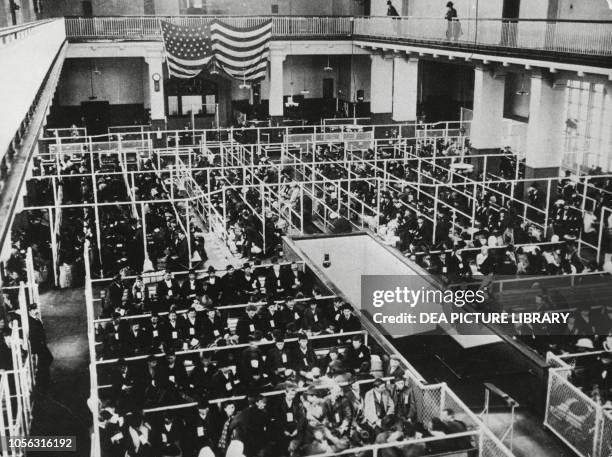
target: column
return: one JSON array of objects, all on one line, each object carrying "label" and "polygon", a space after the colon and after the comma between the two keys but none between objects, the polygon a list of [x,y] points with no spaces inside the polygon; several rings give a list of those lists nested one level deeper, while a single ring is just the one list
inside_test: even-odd
[{"label": "column", "polygon": [[541,178],[558,176],[563,154],[563,136],[565,108],[567,95],[566,86],[561,84],[555,87],[552,82],[538,73],[534,73],[531,78],[529,117],[526,146],[526,178]]},{"label": "column", "polygon": [[494,75],[492,71],[482,66],[476,66],[475,71],[473,113],[473,117],[471,125],[471,143],[473,148],[477,150],[475,153],[497,153],[503,146],[503,115],[504,101],[505,75]]},{"label": "column", "polygon": [[282,118],[284,115],[284,109],[283,98],[284,92],[283,65],[286,55],[280,52],[272,51],[270,57],[269,96],[269,115],[272,119],[277,118]]},{"label": "column", "polygon": [[419,62],[417,58],[401,57],[394,57],[393,64],[393,85],[392,108],[393,109],[392,120],[398,122],[413,121],[417,121],[418,93],[418,70]]},{"label": "column", "polygon": [[370,94],[371,105],[370,109],[374,123],[385,123],[391,120],[393,108],[393,59],[386,59],[381,55],[376,54],[371,56],[371,96]]},{"label": "column", "polygon": [[607,172],[612,170],[612,157],[608,151],[612,151],[612,80],[608,80],[605,84],[605,91],[603,115],[604,119],[602,125],[603,128],[601,145],[599,151],[600,157],[605,157],[600,161],[603,171]]},{"label": "column", "polygon": [[163,59],[161,53],[158,55],[149,55],[144,59],[148,65],[148,77],[150,104],[150,116],[153,128],[159,127],[165,130],[165,122],[166,118],[165,113]]}]

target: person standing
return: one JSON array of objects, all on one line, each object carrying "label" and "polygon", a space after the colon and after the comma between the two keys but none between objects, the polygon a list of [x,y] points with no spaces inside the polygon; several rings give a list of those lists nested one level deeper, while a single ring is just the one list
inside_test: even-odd
[{"label": "person standing", "polygon": [[391,1],[392,0],[388,0],[387,3],[388,8],[387,11],[387,16],[389,16],[398,17],[399,15],[396,9],[393,5]]},{"label": "person standing", "polygon": [[447,10],[445,16],[448,23],[447,27],[446,38],[449,40],[456,41],[461,33],[460,29],[460,25],[457,18],[458,18],[457,10],[455,9],[452,1],[448,1],[446,5]]}]

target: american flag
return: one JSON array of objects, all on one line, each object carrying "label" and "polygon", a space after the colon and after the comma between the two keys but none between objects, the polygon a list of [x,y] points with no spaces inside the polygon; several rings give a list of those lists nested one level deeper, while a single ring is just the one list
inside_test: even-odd
[{"label": "american flag", "polygon": [[252,27],[236,27],[227,25],[217,19],[208,24],[196,25],[178,25],[162,20],[162,30],[167,62],[170,75],[179,78],[192,78],[196,76],[207,67],[217,66],[231,77],[251,81],[256,81],[265,77],[269,52],[269,43],[271,36],[272,24],[271,19]]}]

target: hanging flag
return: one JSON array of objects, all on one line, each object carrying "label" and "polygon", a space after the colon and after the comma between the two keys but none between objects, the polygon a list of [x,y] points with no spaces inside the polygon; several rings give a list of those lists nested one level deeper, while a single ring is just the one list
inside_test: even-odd
[{"label": "hanging flag", "polygon": [[268,20],[255,26],[249,27],[238,27],[230,26],[214,19],[210,24],[194,25],[178,25],[162,20],[162,31],[168,67],[171,76],[182,78],[192,78],[196,76],[205,68],[209,66],[219,67],[231,77],[251,81],[261,80],[265,76],[269,54],[269,43],[272,31],[272,21]]},{"label": "hanging flag", "polygon": [[178,78],[192,78],[198,75],[209,63],[213,57],[212,41],[210,34],[210,24],[204,25],[197,27],[190,26],[176,25],[166,21],[162,21],[162,32],[168,69],[170,75]]},{"label": "hanging flag", "polygon": [[227,25],[219,21],[214,21],[211,26],[213,45],[216,60],[221,68],[232,77],[252,81],[256,81],[265,77],[269,55],[269,43],[272,33],[272,20],[267,20],[261,24],[251,27],[236,27]]}]

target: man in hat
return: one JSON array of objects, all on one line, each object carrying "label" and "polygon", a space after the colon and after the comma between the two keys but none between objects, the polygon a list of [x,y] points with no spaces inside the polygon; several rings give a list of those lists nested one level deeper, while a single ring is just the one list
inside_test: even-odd
[{"label": "man in hat", "polygon": [[298,346],[294,351],[293,356],[294,370],[301,376],[310,380],[311,374],[311,370],[318,365],[318,358],[309,343],[308,336],[304,333],[300,333],[298,336]]},{"label": "man in hat", "polygon": [[240,290],[240,275],[236,271],[232,264],[226,266],[226,274],[220,279],[221,299],[221,303],[224,305],[238,304],[241,295]]},{"label": "man in hat", "polygon": [[203,343],[204,337],[204,326],[201,317],[197,315],[195,308],[190,308],[186,314],[186,318],[181,322],[182,326],[182,333],[190,348],[197,348]]},{"label": "man in hat", "polygon": [[243,344],[249,342],[249,337],[253,336],[256,330],[262,331],[263,330],[260,317],[259,318],[257,307],[251,304],[246,307],[243,315],[238,320],[236,327],[236,334],[238,337],[239,343]]},{"label": "man in hat", "polygon": [[218,419],[218,412],[215,405],[210,404],[206,395],[199,398],[195,413],[191,413],[186,417],[185,437],[184,441],[186,445],[184,451],[188,451],[184,455],[195,455],[201,448],[208,447],[215,450],[220,430]]},{"label": "man in hat", "polygon": [[363,410],[363,415],[365,420],[368,425],[376,430],[380,430],[381,421],[386,415],[394,414],[395,410],[395,405],[389,393],[383,380],[378,378],[373,381],[373,387],[367,391],[364,397]]},{"label": "man in hat", "polygon": [[341,308],[342,310],[335,325],[337,331],[341,333],[352,332],[361,330],[361,324],[358,318],[354,314],[352,308],[348,303],[344,303]]},{"label": "man in hat", "polygon": [[248,261],[243,265],[242,269],[236,272],[236,280],[238,287],[239,292],[242,299],[248,298],[250,296],[254,293],[252,286],[256,278],[253,272],[252,266]]},{"label": "man in hat", "polygon": [[345,356],[345,361],[346,367],[354,372],[357,371],[364,362],[370,363],[371,357],[369,348],[363,344],[363,337],[360,333],[352,336],[351,340],[351,344],[347,349]]},{"label": "man in hat", "polygon": [[210,299],[215,307],[219,302],[221,294],[221,283],[220,279],[216,274],[216,270],[213,266],[209,266],[207,270],[207,276],[204,283],[204,292]]},{"label": "man in hat", "polygon": [[311,299],[308,304],[308,306],[305,310],[303,314],[303,328],[308,331],[312,334],[319,334],[324,331],[328,329],[328,324],[323,312],[318,308],[317,300]]},{"label": "man in hat", "polygon": [[227,365],[223,366],[220,366],[219,370],[212,376],[211,387],[211,394],[216,398],[222,398],[231,397],[237,394],[240,386],[240,381],[235,377],[231,366]]},{"label": "man in hat", "polygon": [[28,308],[29,339],[32,353],[36,355],[37,359],[37,382],[36,386],[39,391],[44,391],[48,385],[50,377],[50,366],[53,360],[53,356],[50,351],[47,345],[46,333],[43,325],[40,319],[40,314],[36,303],[31,303]]},{"label": "man in hat", "polygon": [[274,345],[266,352],[265,365],[266,371],[269,377],[274,380],[277,380],[280,375],[287,369],[292,367],[293,365],[292,351],[287,348],[284,339],[283,333],[278,329],[273,332],[274,338]]},{"label": "man in hat", "polygon": [[299,266],[296,262],[292,262],[289,269],[284,276],[284,288],[287,292],[295,296],[298,292],[307,293],[308,291],[308,287],[306,275],[303,271],[300,270]]},{"label": "man in hat", "polygon": [[266,410],[267,402],[266,397],[258,394],[249,398],[249,406],[238,414],[230,427],[236,434],[238,440],[242,441],[244,445],[244,452],[247,457],[262,455],[266,455],[265,448],[270,447],[272,439],[270,417]]},{"label": "man in hat", "polygon": [[174,302],[180,293],[180,288],[178,283],[176,279],[174,279],[172,274],[170,270],[166,270],[164,274],[163,280],[157,283],[156,290],[156,296],[158,301],[165,302],[168,307],[170,303]]},{"label": "man in hat", "polygon": [[188,273],[188,277],[181,286],[181,296],[186,299],[191,299],[197,297],[201,297],[204,293],[202,282],[197,278],[197,274],[194,269],[190,269]]},{"label": "man in hat", "polygon": [[229,331],[226,323],[215,309],[211,307],[205,307],[204,316],[202,319],[202,344],[206,347],[218,342],[229,337]]}]

